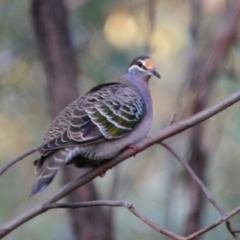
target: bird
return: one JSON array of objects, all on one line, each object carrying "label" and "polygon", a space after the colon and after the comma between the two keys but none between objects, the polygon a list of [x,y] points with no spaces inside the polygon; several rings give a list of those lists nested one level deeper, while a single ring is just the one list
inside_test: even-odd
[{"label": "bird", "polygon": [[154,61],[149,56],[139,56],[132,60],[126,73],[114,81],[96,86],[82,96],[79,97],[60,112],[58,116],[54,119],[48,130],[38,151],[41,157],[35,161],[35,171],[37,177],[31,189],[30,196],[43,192],[47,188],[54,178],[59,169],[65,165],[70,164],[74,164],[77,168],[98,166],[102,161],[114,158],[122,151],[127,148],[132,148],[136,150],[135,144],[147,136],[151,126],[153,114],[151,94],[148,85],[151,76],[155,76],[161,78],[155,67]]}]

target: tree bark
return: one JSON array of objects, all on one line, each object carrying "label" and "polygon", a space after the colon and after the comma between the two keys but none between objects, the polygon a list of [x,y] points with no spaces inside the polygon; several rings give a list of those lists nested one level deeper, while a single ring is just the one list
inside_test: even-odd
[{"label": "tree bark", "polygon": [[[77,68],[75,60],[74,51],[70,40],[67,22],[68,17],[66,8],[63,0],[32,0],[32,8],[33,24],[36,37],[38,41],[40,51],[47,80],[47,95],[49,100],[50,112],[51,116],[54,117],[66,106],[76,98],[78,97],[77,84]],[[108,218],[101,208],[97,207],[92,208],[74,209],[69,209],[71,220],[71,225],[74,233],[75,239],[89,240],[102,239],[106,240],[111,239],[111,228]],[[98,196],[93,184],[94,183],[89,183],[68,196],[68,202],[97,200]],[[70,166],[64,166],[63,171],[63,176],[62,181],[65,183],[80,175],[82,171]]]}]

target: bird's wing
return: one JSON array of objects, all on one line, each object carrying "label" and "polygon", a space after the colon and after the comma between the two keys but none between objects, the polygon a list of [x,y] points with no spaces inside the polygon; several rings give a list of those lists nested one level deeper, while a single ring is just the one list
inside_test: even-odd
[{"label": "bird's wing", "polygon": [[48,153],[56,149],[77,145],[83,145],[92,144],[96,142],[103,141],[106,139],[114,139],[122,137],[132,131],[142,120],[146,112],[146,105],[142,96],[138,90],[132,86],[120,83],[113,83],[111,84],[104,84],[94,88],[82,97],[78,99],[78,101],[68,106],[69,110],[63,111],[53,124],[46,136],[49,138],[45,142],[40,151],[42,153]]}]

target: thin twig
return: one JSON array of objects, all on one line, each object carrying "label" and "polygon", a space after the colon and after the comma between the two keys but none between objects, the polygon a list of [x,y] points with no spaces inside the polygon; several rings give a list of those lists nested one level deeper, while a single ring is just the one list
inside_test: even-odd
[{"label": "thin twig", "polygon": [[182,164],[190,175],[199,186],[207,198],[212,204],[219,212],[222,216],[223,215],[226,213],[224,209],[215,201],[212,195],[208,189],[204,184],[198,177],[192,169],[187,163],[187,162],[182,159],[168,144],[164,142],[160,142],[160,144],[168,150],[171,154],[175,156],[178,161]]},{"label": "thin twig", "polygon": [[98,200],[100,201],[79,202],[71,203],[57,203],[45,204],[43,207],[44,211],[46,211],[50,209],[63,208],[77,208],[88,207],[101,206],[120,207],[124,207],[126,208],[141,220],[149,226],[158,232],[159,232],[173,239],[174,240],[190,240],[195,239],[201,235],[216,227],[222,223],[227,221],[230,218],[240,212],[240,206],[228,212],[223,215],[217,220],[212,224],[186,237],[179,236],[160,227],[154,223],[149,219],[145,216],[130,203],[123,201]]},{"label": "thin twig", "polygon": [[[45,211],[43,208],[44,204],[53,203],[61,199],[67,195],[71,192],[90,181],[101,174],[102,172],[106,171],[116,165],[135,154],[137,154],[130,149],[127,149],[110,161],[107,162],[96,168],[91,170],[79,177],[71,181],[63,186],[44,200],[35,205],[29,209],[10,220],[5,224],[0,227],[0,238],[5,236],[12,231],[21,225],[26,222]],[[146,138],[136,144],[137,149],[138,147],[138,153],[144,150],[150,146],[185,130],[215,115],[240,100],[240,91],[237,91],[211,107],[204,110],[199,113],[194,115],[175,124],[167,127],[156,134]]]},{"label": "thin twig", "polygon": [[235,215],[240,212],[240,206],[228,212],[219,218],[217,221],[210,225],[192,234],[185,238],[187,239],[184,240],[190,240],[194,239],[207,232],[219,225],[223,222],[227,221],[227,220]]},{"label": "thin twig", "polygon": [[168,126],[171,126],[175,121],[176,123],[176,113],[173,113],[169,121]]},{"label": "thin twig", "polygon": [[15,158],[6,164],[2,167],[0,169],[0,176],[9,168],[21,160],[29,155],[30,155],[38,150],[38,148],[42,145],[37,145],[39,146],[36,146],[28,150]]},{"label": "thin twig", "polygon": [[153,222],[145,216],[130,203],[123,201],[116,201],[104,200],[101,200],[97,201],[84,202],[68,203],[57,203],[47,204],[43,207],[45,210],[59,208],[77,208],[99,206],[121,207],[127,208],[128,210],[136,216],[142,221],[155,230],[175,240],[182,240],[186,239],[182,237],[174,234],[160,227]]},{"label": "thin twig", "polygon": [[[216,202],[211,193],[202,181],[195,173],[192,169],[188,164],[188,163],[181,158],[168,144],[164,142],[160,142],[160,144],[168,150],[171,154],[175,156],[178,161],[183,165],[189,174],[199,186],[207,198],[218,211],[221,215],[227,214],[226,213],[226,211]],[[229,221],[227,221],[226,224],[226,226],[229,232],[235,237],[235,232],[231,227],[231,225]]]}]

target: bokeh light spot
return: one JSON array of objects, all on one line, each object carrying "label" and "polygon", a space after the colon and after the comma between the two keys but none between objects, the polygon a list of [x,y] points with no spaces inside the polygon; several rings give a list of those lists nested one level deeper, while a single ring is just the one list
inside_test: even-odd
[{"label": "bokeh light spot", "polygon": [[124,48],[132,44],[137,40],[138,34],[137,27],[134,19],[130,13],[126,10],[117,10],[119,11],[115,11],[109,15],[105,23],[104,30],[104,34],[107,41],[113,46],[117,48]]}]

